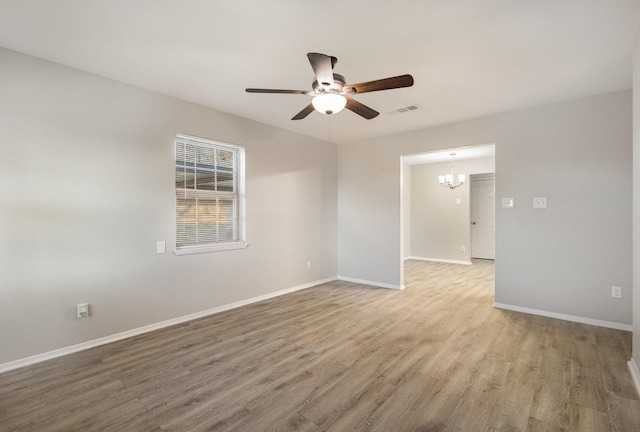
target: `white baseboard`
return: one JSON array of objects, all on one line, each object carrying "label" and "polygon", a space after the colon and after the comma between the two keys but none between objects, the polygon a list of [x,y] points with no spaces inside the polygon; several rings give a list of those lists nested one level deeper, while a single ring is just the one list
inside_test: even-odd
[{"label": "white baseboard", "polygon": [[625,324],[620,323],[594,319],[583,317],[546,311],[499,303],[493,303],[493,307],[508,310],[558,319],[568,321],[592,325],[626,331],[633,331],[633,325]]},{"label": "white baseboard", "polygon": [[178,324],[215,314],[264,300],[283,295],[333,281],[337,279],[336,277],[332,277],[325,279],[316,281],[290,288],[209,309],[191,314],[168,320],[137,328],[118,333],[97,339],[66,347],[9,362],[0,365],[0,373],[5,372],[66,355],[74,353],[146,333]]},{"label": "white baseboard", "polygon": [[432,258],[424,257],[410,256],[406,258],[405,259],[405,260],[409,260],[409,259],[426,261],[437,262],[446,263],[457,264],[468,265],[472,265],[472,261],[462,260],[454,260],[446,259]]},{"label": "white baseboard", "polygon": [[338,280],[366,285],[374,286],[383,288],[399,290],[402,290],[406,287],[403,285],[395,285],[379,282],[360,279],[341,276],[338,276]]},{"label": "white baseboard", "polygon": [[635,385],[636,390],[639,396],[640,396],[640,372],[636,363],[634,359],[633,358],[628,362],[628,366],[630,370],[633,381]]}]

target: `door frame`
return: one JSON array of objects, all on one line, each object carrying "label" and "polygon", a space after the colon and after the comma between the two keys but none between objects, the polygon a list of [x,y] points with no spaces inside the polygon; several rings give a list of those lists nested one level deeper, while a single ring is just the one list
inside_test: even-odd
[{"label": "door frame", "polygon": [[[410,219],[411,203],[410,196],[407,196],[407,192],[410,191],[411,171],[411,165],[431,162],[422,162],[423,158],[430,159],[438,155],[442,156],[441,162],[450,161],[449,153],[454,152],[459,153],[465,150],[474,150],[478,149],[483,150],[491,146],[491,154],[486,157],[493,157],[495,174],[495,163],[497,147],[494,141],[483,144],[472,145],[447,148],[437,148],[401,154],[399,160],[399,185],[400,193],[399,232],[400,236],[399,253],[399,273],[400,277],[398,289],[404,289],[404,260],[410,258],[410,252],[407,256],[407,246],[410,246],[410,239],[411,223]],[[419,159],[420,162],[409,161],[409,159]],[[471,176],[469,176],[467,181],[471,182]],[[405,245],[405,241],[409,241],[409,245]],[[471,215],[469,209],[469,224]],[[409,170],[408,174],[405,170]]]}]

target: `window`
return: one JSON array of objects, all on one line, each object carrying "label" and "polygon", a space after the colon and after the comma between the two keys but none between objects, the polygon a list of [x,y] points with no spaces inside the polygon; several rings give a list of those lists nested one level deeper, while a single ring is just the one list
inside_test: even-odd
[{"label": "window", "polygon": [[176,135],[176,255],[242,248],[247,246],[244,236],[244,151],[242,147],[184,135]]}]

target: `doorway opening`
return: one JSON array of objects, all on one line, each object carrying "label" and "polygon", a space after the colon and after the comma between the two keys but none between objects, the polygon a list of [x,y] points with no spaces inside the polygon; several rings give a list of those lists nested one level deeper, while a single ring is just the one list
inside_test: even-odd
[{"label": "doorway opening", "polygon": [[[419,154],[403,155],[401,159],[401,228],[402,282],[404,286],[404,264],[409,260],[429,261],[463,265],[472,265],[472,259],[495,259],[495,144],[489,144],[480,146],[454,148]],[[443,187],[439,180],[440,175],[450,174],[454,170],[457,179],[458,174],[465,174],[466,180],[461,186],[453,188]],[[455,153],[455,159],[452,163],[451,153]]]}]

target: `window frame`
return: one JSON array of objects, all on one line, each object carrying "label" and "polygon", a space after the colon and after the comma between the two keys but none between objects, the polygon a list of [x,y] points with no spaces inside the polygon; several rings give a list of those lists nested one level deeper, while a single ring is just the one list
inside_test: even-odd
[{"label": "window frame", "polygon": [[[242,249],[247,247],[245,225],[245,150],[243,146],[184,134],[176,134],[174,142],[174,185],[175,189],[174,202],[175,217],[174,222],[175,235],[174,250],[174,255],[184,255]],[[237,228],[237,240],[196,243],[178,247],[179,233],[178,219],[179,215],[179,194],[184,192],[185,198],[189,192],[194,196],[212,199],[233,197],[237,202],[237,214],[234,218],[234,224]],[[226,151],[233,151],[237,162],[232,172],[236,180],[231,183],[235,184],[236,191],[208,191],[204,190],[179,188],[177,181],[178,147],[179,143],[188,144],[211,149],[218,149]],[[217,209],[220,204],[216,204]]]}]

